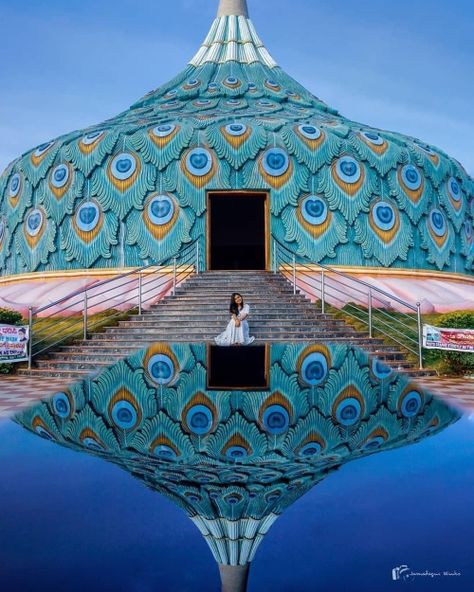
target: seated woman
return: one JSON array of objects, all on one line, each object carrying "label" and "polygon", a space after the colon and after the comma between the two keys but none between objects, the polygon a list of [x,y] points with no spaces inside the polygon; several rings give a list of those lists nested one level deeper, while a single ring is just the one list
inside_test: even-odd
[{"label": "seated woman", "polygon": [[250,313],[250,309],[249,305],[245,304],[241,295],[237,293],[233,293],[231,298],[230,309],[231,319],[228,324],[226,329],[222,334],[215,338],[215,342],[220,346],[241,345],[249,345],[253,342],[255,338],[249,336],[249,329],[248,318]]}]

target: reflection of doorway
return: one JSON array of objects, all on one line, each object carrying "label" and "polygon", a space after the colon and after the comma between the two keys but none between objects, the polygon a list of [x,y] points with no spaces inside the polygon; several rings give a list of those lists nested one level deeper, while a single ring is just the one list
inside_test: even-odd
[{"label": "reflection of doorway", "polygon": [[266,193],[248,192],[209,192],[208,198],[208,270],[267,270],[268,252],[268,197]]},{"label": "reflection of doorway", "polygon": [[249,347],[221,347],[214,345],[209,345],[207,351],[207,390],[249,390],[256,391],[269,389],[269,371],[270,355],[269,346],[262,344]]}]

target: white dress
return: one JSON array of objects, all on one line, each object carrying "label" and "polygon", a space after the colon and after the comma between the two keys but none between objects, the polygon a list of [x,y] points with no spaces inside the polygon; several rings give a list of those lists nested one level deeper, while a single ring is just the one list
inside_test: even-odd
[{"label": "white dress", "polygon": [[[241,322],[239,327],[236,327],[235,321],[232,317],[228,324],[225,331],[217,337],[215,339],[216,344],[220,346],[228,346],[236,344],[249,345],[253,342],[255,338],[249,336],[249,330],[248,317],[250,313],[250,307],[246,303],[239,313],[238,318]],[[246,319],[241,320],[242,316]]]}]

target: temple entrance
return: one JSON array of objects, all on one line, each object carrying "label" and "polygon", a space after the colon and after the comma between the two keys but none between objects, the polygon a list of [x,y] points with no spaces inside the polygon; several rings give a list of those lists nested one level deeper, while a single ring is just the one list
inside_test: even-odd
[{"label": "temple entrance", "polygon": [[268,195],[264,193],[248,192],[213,192],[208,194],[207,265],[208,270],[263,270],[267,269],[269,251],[268,246]]}]

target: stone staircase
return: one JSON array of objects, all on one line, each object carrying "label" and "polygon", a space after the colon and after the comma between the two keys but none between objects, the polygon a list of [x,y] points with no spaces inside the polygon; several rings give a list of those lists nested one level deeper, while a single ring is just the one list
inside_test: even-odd
[{"label": "stone staircase", "polygon": [[405,354],[398,347],[387,345],[380,339],[370,339],[368,333],[358,331],[343,321],[328,314],[321,314],[314,305],[301,293],[293,294],[293,287],[282,275],[261,271],[237,272],[215,271],[193,276],[178,288],[175,295],[167,297],[140,315],[131,315],[128,319],[91,335],[87,341],[76,341],[71,345],[63,346],[34,361],[34,367],[30,370],[19,370],[20,375],[32,377],[50,377],[76,379],[100,373],[103,369],[154,342],[207,342],[223,331],[229,319],[228,310],[231,292],[240,292],[251,307],[250,332],[257,342],[281,342],[304,341],[341,342],[358,346],[400,371],[414,376],[421,374],[406,359]]}]

